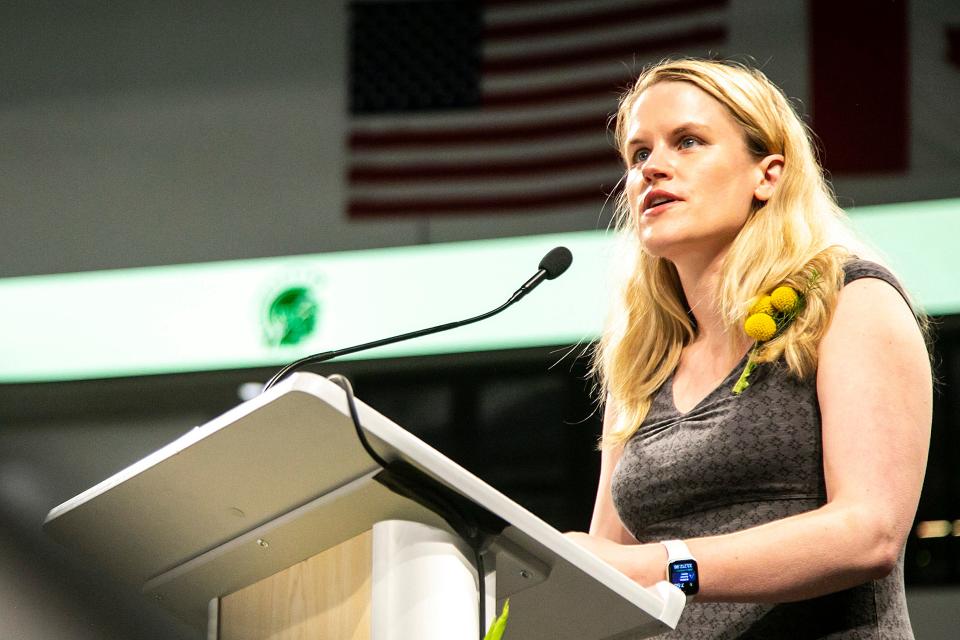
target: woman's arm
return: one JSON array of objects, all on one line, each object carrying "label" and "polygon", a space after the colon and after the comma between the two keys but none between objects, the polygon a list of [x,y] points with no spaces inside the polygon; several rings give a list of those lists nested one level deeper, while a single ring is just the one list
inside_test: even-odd
[{"label": "woman's arm", "polygon": [[[590,527],[590,535],[606,539],[621,544],[636,544],[636,541],[623,525],[612,502],[611,483],[612,477],[617,464],[622,454],[622,447],[617,447],[613,449],[603,448],[601,455],[601,466],[598,490]],[[612,400],[608,397],[605,407],[603,423],[603,433],[605,437],[614,422],[614,410],[612,406]]]},{"label": "woman's arm", "polygon": [[[923,339],[910,311],[897,291],[879,279],[860,279],[843,288],[831,325],[820,346],[817,384],[822,420],[823,450],[827,503],[819,509],[731,534],[686,540],[700,567],[700,600],[787,602],[818,596],[886,575],[894,566],[913,522],[926,464],[932,408],[931,373]],[[571,536],[641,584],[648,585],[664,578],[665,553],[659,544],[625,546],[595,537]]]}]

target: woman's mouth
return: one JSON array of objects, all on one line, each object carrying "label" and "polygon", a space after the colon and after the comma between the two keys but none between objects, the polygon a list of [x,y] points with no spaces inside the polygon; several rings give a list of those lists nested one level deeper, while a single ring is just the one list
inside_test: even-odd
[{"label": "woman's mouth", "polygon": [[642,216],[656,216],[661,214],[672,205],[681,199],[671,193],[661,190],[650,191],[644,198],[642,209]]},{"label": "woman's mouth", "polygon": [[669,207],[678,201],[668,201],[648,208],[643,211],[643,216],[648,217],[652,217],[657,216],[666,211]]}]

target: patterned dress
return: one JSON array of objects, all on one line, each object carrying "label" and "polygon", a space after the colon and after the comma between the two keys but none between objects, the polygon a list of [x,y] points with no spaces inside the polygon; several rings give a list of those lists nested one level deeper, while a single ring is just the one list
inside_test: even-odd
[{"label": "patterned dress", "polygon": [[[612,498],[623,524],[641,542],[693,538],[734,532],[818,508],[826,502],[822,454],[821,424],[815,380],[796,381],[779,362],[759,366],[750,377],[750,387],[737,397],[730,391],[746,362],[746,355],[723,382],[687,413],[680,413],[673,404],[672,375],[653,396],[651,409],[637,432],[625,447],[612,480]],[[903,551],[890,575],[846,590],[804,601],[778,604],[738,603],[688,603],[676,630],[660,637],[675,639],[781,638],[912,639],[903,585]],[[856,259],[845,267],[845,284],[860,278],[879,278],[904,292],[890,272],[877,264]]]}]

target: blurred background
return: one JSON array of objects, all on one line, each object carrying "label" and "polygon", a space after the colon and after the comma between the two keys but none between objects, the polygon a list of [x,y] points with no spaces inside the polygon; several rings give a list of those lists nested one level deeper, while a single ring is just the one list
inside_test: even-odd
[{"label": "blurred background", "polygon": [[[606,233],[620,171],[606,126],[618,94],[646,63],[677,55],[724,57],[756,64],[783,89],[819,136],[825,165],[841,203],[888,257],[934,319],[934,359],[939,380],[929,466],[906,566],[909,604],[917,638],[955,638],[960,624],[960,302],[954,283],[960,211],[960,4],[947,0],[825,2],[820,0],[594,0],[172,2],[3,2],[0,15],[0,343],[0,638],[198,638],[203,636],[45,537],[39,526],[50,509],[249,397],[250,387],[296,356],[477,314],[502,302],[533,270],[552,234],[587,241],[575,261],[603,274]],[[358,396],[562,531],[588,527],[599,459],[594,447],[599,431],[583,349],[603,323],[604,282],[582,278],[548,284],[532,331],[521,314],[501,321],[502,334],[379,354],[318,369],[350,375]],[[316,328],[318,307],[332,318],[345,289],[364,302],[369,335]],[[470,252],[479,240],[494,256],[510,247],[531,247],[527,262],[505,275]],[[492,296],[458,297],[450,289],[488,290]],[[567,316],[579,319],[569,330],[552,332]],[[393,257],[413,270],[391,273]]]}]

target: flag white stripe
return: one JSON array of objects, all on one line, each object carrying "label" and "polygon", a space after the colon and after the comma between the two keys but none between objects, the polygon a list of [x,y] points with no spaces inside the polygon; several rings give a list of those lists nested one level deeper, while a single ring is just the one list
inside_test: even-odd
[{"label": "flag white stripe", "polygon": [[[689,15],[659,19],[652,21],[636,21],[620,25],[569,33],[533,35],[510,41],[490,41],[484,44],[484,59],[494,60],[506,57],[547,54],[621,42],[641,41],[656,39],[678,33],[721,26],[721,12],[714,10],[705,10]],[[665,49],[669,50],[669,44]]]},{"label": "flag white stripe", "polygon": [[583,14],[587,16],[592,13],[598,13],[613,9],[645,7],[656,8],[663,4],[663,0],[584,0],[554,0],[550,2],[541,2],[528,4],[506,5],[493,5],[484,10],[484,21],[491,25],[500,25],[542,19],[567,18],[572,14]]},{"label": "flag white stripe", "polygon": [[411,130],[440,131],[458,129],[474,130],[486,127],[519,126],[535,127],[551,121],[585,118],[595,118],[602,125],[607,115],[616,109],[616,95],[610,97],[568,104],[554,104],[542,106],[521,107],[508,110],[460,110],[453,112],[422,112],[402,118],[386,114],[366,115],[354,117],[353,131],[369,133],[406,131]]},{"label": "flag white stripe", "polygon": [[408,182],[376,184],[358,183],[350,190],[355,199],[409,199],[449,197],[454,199],[462,197],[483,196],[527,196],[539,193],[550,193],[575,187],[596,187],[599,195],[603,187],[610,188],[622,177],[614,167],[606,169],[559,171],[531,176],[507,176],[476,180],[448,179],[426,183]]},{"label": "flag white stripe", "polygon": [[545,88],[562,88],[574,84],[607,80],[613,88],[620,82],[625,82],[635,77],[641,66],[622,60],[607,60],[597,62],[580,64],[575,67],[511,72],[510,74],[496,74],[485,77],[483,83],[483,90],[486,95],[500,91]]},{"label": "flag white stripe", "polygon": [[605,139],[601,132],[594,132],[575,137],[543,140],[532,143],[499,144],[490,146],[462,145],[448,149],[442,148],[405,148],[393,150],[387,153],[382,150],[357,150],[352,152],[352,165],[357,166],[376,165],[399,168],[411,165],[445,163],[457,165],[475,162],[500,163],[506,162],[542,159],[546,162],[553,158],[561,158],[571,155],[577,155],[587,152],[608,153],[615,162],[618,157],[612,141]]},{"label": "flag white stripe", "polygon": [[[505,205],[479,209],[466,212],[452,205],[448,208],[434,209],[428,212],[420,212],[416,211],[402,214],[405,219],[420,217],[437,217],[452,216],[490,216],[495,215],[505,218],[536,215],[549,215],[551,219],[561,215],[576,216],[582,216],[586,220],[596,219],[597,228],[607,228],[606,219],[612,215],[614,204],[601,194],[595,203],[591,202],[580,202],[560,203],[541,208],[530,208],[522,209]],[[357,215],[362,218],[363,214]]]}]

